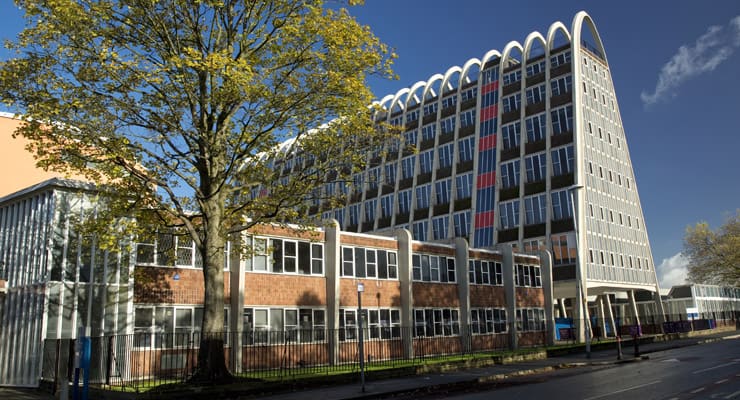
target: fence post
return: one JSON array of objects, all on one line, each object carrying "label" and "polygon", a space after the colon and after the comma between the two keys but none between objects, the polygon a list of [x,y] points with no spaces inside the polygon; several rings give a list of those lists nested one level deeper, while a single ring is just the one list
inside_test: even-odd
[{"label": "fence post", "polygon": [[105,381],[106,385],[110,385],[110,380],[112,371],[113,361],[114,363],[113,356],[113,341],[114,337],[112,335],[108,337],[106,361],[106,368]]}]

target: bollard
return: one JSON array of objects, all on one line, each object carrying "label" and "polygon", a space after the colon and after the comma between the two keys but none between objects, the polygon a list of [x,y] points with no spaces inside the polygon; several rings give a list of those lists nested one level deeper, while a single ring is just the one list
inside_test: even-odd
[{"label": "bollard", "polygon": [[639,344],[638,336],[637,335],[633,335],[634,349],[634,356],[637,357],[635,358],[640,357]]},{"label": "bollard", "polygon": [[617,360],[622,360],[623,354],[622,355],[621,336],[619,335],[618,334],[616,338],[617,342]]}]

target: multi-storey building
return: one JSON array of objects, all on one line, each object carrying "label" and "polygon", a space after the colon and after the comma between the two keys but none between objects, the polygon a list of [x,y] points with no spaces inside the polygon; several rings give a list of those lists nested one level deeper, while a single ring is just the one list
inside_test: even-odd
[{"label": "multi-storey building", "polygon": [[[545,35],[533,31],[522,43],[511,41],[502,51],[492,50],[483,55],[383,98],[379,103],[383,110],[375,119],[392,124],[402,131],[402,138],[389,142],[384,150],[370,153],[366,169],[354,177],[355,193],[349,193],[346,206],[327,210],[316,202],[313,211],[325,219],[334,218],[350,232],[388,232],[406,227],[416,240],[443,240],[454,237],[467,238],[473,247],[488,248],[505,242],[524,252],[545,248],[554,255],[555,296],[560,299],[563,314],[567,303],[580,320],[579,308],[562,298],[576,299],[579,285],[587,297],[612,292],[627,292],[634,307],[634,290],[646,290],[658,294],[658,285],[642,210],[607,57],[596,28],[588,13],[578,12],[569,31],[560,21],[552,24]],[[331,181],[323,188],[328,194],[336,191]]]}]

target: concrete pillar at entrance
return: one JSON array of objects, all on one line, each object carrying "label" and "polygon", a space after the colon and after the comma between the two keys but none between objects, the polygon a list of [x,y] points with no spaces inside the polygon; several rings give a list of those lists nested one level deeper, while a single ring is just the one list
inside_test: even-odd
[{"label": "concrete pillar at entrance", "polygon": [[659,286],[656,284],[655,288],[654,299],[656,307],[655,323],[658,324],[661,333],[665,333],[663,330],[663,325],[665,321],[665,313],[662,301],[660,294]]},{"label": "concrete pillar at entrance", "polygon": [[[466,353],[472,350],[471,336],[470,329],[471,324],[470,303],[470,295],[469,274],[460,272],[457,276],[458,282],[458,292],[460,308],[460,329],[463,349]],[[469,255],[469,246],[467,241],[463,238],[454,238],[455,252],[455,264],[459,271],[467,271]]]},{"label": "concrete pillar at entrance", "polygon": [[340,234],[340,226],[337,220],[329,220],[325,228],[325,242],[324,246],[325,252],[326,288],[327,325],[328,333],[327,337],[328,343],[329,361],[330,365],[337,365],[339,353],[338,351],[339,345],[339,291],[341,259]]},{"label": "concrete pillar at entrance", "polygon": [[552,271],[552,255],[547,249],[536,252],[540,260],[540,265],[543,291],[545,302],[545,314],[547,334],[547,344],[551,346],[555,344],[555,328],[554,311],[553,294]]},{"label": "concrete pillar at entrance", "polygon": [[245,268],[246,260],[241,257],[242,243],[251,244],[246,240],[250,240],[246,232],[242,232],[237,243],[240,244],[231,250],[238,252],[237,257],[231,257],[232,260],[238,260],[238,262],[230,263],[230,303],[231,317],[229,323],[229,330],[232,335],[231,339],[233,344],[230,349],[230,361],[232,373],[238,374],[242,372],[242,357],[243,321],[244,317],[243,312],[245,293],[244,294],[245,280]]},{"label": "concrete pillar at entrance", "polygon": [[618,328],[615,324],[612,307],[611,304],[609,294],[602,295],[606,306],[607,313],[611,326],[614,331],[614,333],[615,337],[619,335],[620,335]]},{"label": "concrete pillar at entrance", "polygon": [[501,252],[502,256],[503,277],[504,283],[506,304],[507,316],[509,327],[509,349],[518,349],[518,336],[516,320],[516,290],[514,278],[514,266],[513,248],[507,244],[497,244],[496,249]]},{"label": "concrete pillar at entrance", "polygon": [[395,232],[398,245],[398,265],[400,286],[401,308],[401,326],[410,328],[402,330],[402,337],[404,356],[408,359],[413,357],[413,314],[412,310],[413,304],[412,277],[412,237],[410,232],[405,229],[400,229]]}]

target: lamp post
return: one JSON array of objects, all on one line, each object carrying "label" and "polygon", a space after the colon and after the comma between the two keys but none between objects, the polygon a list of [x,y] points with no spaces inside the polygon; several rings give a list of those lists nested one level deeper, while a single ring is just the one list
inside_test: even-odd
[{"label": "lamp post", "polygon": [[585,333],[585,339],[586,357],[591,358],[591,345],[590,321],[587,316],[588,312],[587,301],[587,295],[584,293],[582,285],[582,268],[581,263],[579,234],[578,227],[576,210],[575,195],[575,191],[585,187],[582,185],[574,184],[568,188],[570,199],[572,216],[574,227],[574,231],[576,243],[576,261],[575,265],[576,273],[576,290],[579,314],[581,315],[581,321],[584,325]]},{"label": "lamp post", "polygon": [[363,329],[362,304],[361,302],[362,294],[364,291],[364,284],[361,282],[357,284],[358,304],[358,324],[359,330],[358,343],[359,363],[360,367],[361,389],[364,394],[365,391],[365,384],[364,361],[364,354]]}]

